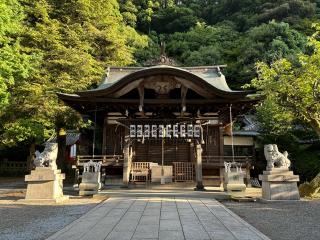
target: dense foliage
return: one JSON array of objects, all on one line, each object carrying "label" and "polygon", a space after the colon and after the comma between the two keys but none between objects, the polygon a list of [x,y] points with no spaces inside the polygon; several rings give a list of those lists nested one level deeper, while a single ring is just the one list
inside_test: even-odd
[{"label": "dense foliage", "polygon": [[[238,88],[244,83],[248,82],[256,76],[254,66],[255,62],[262,61],[270,63],[284,57],[294,58],[295,54],[311,50],[306,47],[306,35],[312,33],[311,23],[318,21],[318,2],[301,0],[264,1],[260,0],[251,1],[237,0],[184,0],[174,1],[122,0],[120,6],[129,23],[135,25],[137,30],[149,35],[151,44],[156,47],[161,40],[167,42],[167,54],[179,61],[181,65],[195,66],[200,65],[228,64],[228,68],[224,71],[231,86]],[[137,62],[143,64],[155,51],[155,47],[148,47],[136,53]]]},{"label": "dense foliage", "polygon": [[252,85],[257,88],[264,97],[264,99],[258,109],[258,113],[260,113],[260,123],[272,123],[262,129],[268,129],[269,133],[276,133],[290,127],[293,120],[299,120],[308,123],[320,137],[320,87],[319,83],[320,69],[320,43],[316,41],[314,43],[315,50],[311,56],[303,55],[298,56],[300,65],[294,67],[288,60],[284,59],[279,60],[273,63],[269,66],[264,63],[257,63],[258,77],[252,81]]},{"label": "dense foliage", "polygon": [[6,145],[14,145],[20,142],[41,142],[52,133],[57,125],[74,125],[77,121],[76,114],[59,104],[55,93],[59,91],[68,92],[89,88],[90,86],[98,83],[107,65],[127,65],[135,62],[133,54],[137,48],[146,46],[147,38],[139,34],[131,27],[126,25],[119,11],[118,1],[92,1],[86,0],[76,1],[22,0],[24,1],[12,0],[1,3],[1,21],[0,38],[1,42],[0,55],[1,62],[0,69],[0,94],[1,142]]},{"label": "dense foliage", "polygon": [[74,127],[79,124],[79,119],[73,111],[59,104],[55,92],[59,91],[70,92],[95,86],[100,80],[107,65],[142,65],[149,60],[159,56],[161,41],[166,42],[166,53],[182,66],[190,66],[228,64],[224,72],[231,87],[238,88],[256,78],[249,87],[258,89],[268,97],[258,109],[258,116],[261,120],[262,130],[268,133],[265,139],[279,139],[285,134],[290,140],[297,136],[292,130],[308,129],[310,136],[319,131],[319,99],[311,97],[318,96],[319,84],[314,82],[319,76],[319,49],[318,36],[314,36],[311,45],[307,38],[315,32],[311,24],[319,23],[320,11],[320,1],[316,0],[107,0],[0,0],[0,145],[12,146],[21,143],[43,142],[58,126],[65,125]]}]

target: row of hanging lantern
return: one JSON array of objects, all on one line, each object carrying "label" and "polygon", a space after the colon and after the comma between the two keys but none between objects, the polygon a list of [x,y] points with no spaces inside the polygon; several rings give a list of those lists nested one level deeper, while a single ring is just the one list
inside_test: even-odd
[{"label": "row of hanging lantern", "polygon": [[[232,161],[234,164],[235,160],[234,146],[233,127],[233,123],[232,108],[232,104],[230,104],[229,108],[229,112],[230,130],[231,145],[232,157]],[[96,108],[94,112],[94,128],[93,132],[92,151],[92,156],[94,159],[95,153],[95,148],[96,134],[97,108]],[[200,143],[203,144],[205,143],[204,138],[203,128],[201,125]],[[207,134],[206,143],[209,143],[208,142],[208,124],[206,124],[207,126]],[[143,144],[145,140],[145,139],[143,133],[142,142]],[[164,137],[162,141],[162,143],[163,141],[162,146],[164,142]],[[165,136],[165,134],[162,135]],[[209,144],[205,144],[207,145]]]}]

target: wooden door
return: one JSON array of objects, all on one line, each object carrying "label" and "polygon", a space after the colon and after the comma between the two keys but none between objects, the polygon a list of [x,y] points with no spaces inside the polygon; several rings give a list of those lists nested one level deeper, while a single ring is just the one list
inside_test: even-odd
[{"label": "wooden door", "polygon": [[[190,161],[190,145],[188,142],[180,141],[176,141],[167,139],[164,144],[164,165],[172,165],[173,162],[186,162]],[[152,142],[146,140],[144,144],[140,142],[136,142],[134,145],[135,157],[134,161],[140,161],[153,162],[161,164],[162,158],[162,146],[161,141]]]},{"label": "wooden door", "polygon": [[217,126],[204,126],[204,138],[205,144],[201,147],[203,147],[203,151],[202,155],[205,156],[219,156],[220,154],[220,134],[219,127]]}]

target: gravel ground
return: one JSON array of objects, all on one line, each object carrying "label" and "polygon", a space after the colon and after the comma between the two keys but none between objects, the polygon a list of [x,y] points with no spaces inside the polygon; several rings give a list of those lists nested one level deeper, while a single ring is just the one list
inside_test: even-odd
[{"label": "gravel ground", "polygon": [[[23,198],[25,193],[25,185],[22,179],[3,181],[5,179],[0,178],[0,240],[33,240],[44,239],[61,229],[84,214],[99,203],[99,199],[73,197],[66,204],[44,205],[19,204],[17,200]],[[320,200],[314,200],[312,201],[303,201],[290,203],[286,202],[260,203],[262,202],[242,203],[227,201],[221,202],[227,207],[273,240],[320,240]],[[254,191],[250,194],[253,196],[262,194],[259,192],[255,193]]]},{"label": "gravel ground", "polygon": [[13,193],[3,194],[0,195],[0,240],[34,240],[45,239],[78,218],[85,213],[98,204],[101,200],[89,198],[72,198],[67,202],[63,204],[43,205],[19,204],[15,201],[23,197],[25,193],[22,191]]},{"label": "gravel ground", "polygon": [[312,201],[303,201],[290,203],[286,202],[261,203],[261,202],[242,203],[226,201],[222,203],[231,210],[270,238],[274,240],[320,240],[320,229],[319,225],[320,221],[320,200],[314,200]]},{"label": "gravel ground", "polygon": [[[11,192],[14,190],[21,190],[26,189],[27,185],[24,181],[24,178],[20,177],[0,177],[0,194],[5,193]],[[1,198],[1,194],[0,196]]]}]

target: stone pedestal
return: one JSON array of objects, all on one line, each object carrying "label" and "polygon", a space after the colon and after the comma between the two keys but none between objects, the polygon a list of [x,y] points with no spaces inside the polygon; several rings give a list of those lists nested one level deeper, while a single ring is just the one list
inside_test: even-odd
[{"label": "stone pedestal", "polygon": [[28,183],[25,201],[30,201],[53,202],[60,202],[69,198],[63,195],[63,179],[65,179],[65,174],[62,174],[60,170],[49,167],[36,167],[36,169],[31,171],[31,174],[25,176],[25,181]]},{"label": "stone pedestal", "polygon": [[244,183],[244,173],[242,172],[230,171],[232,172],[225,172],[224,175],[224,184],[223,186],[225,191],[226,191],[233,197],[245,197],[246,186]]},{"label": "stone pedestal", "polygon": [[274,168],[271,170],[263,171],[263,175],[259,175],[259,178],[262,182],[262,200],[299,200],[300,198],[297,183],[299,180],[299,176],[293,174],[293,172],[286,169],[278,168]]},{"label": "stone pedestal", "polygon": [[99,189],[101,189],[102,185],[101,181],[100,172],[83,172],[82,179],[82,181],[79,186],[79,195],[92,195],[97,194]]}]

